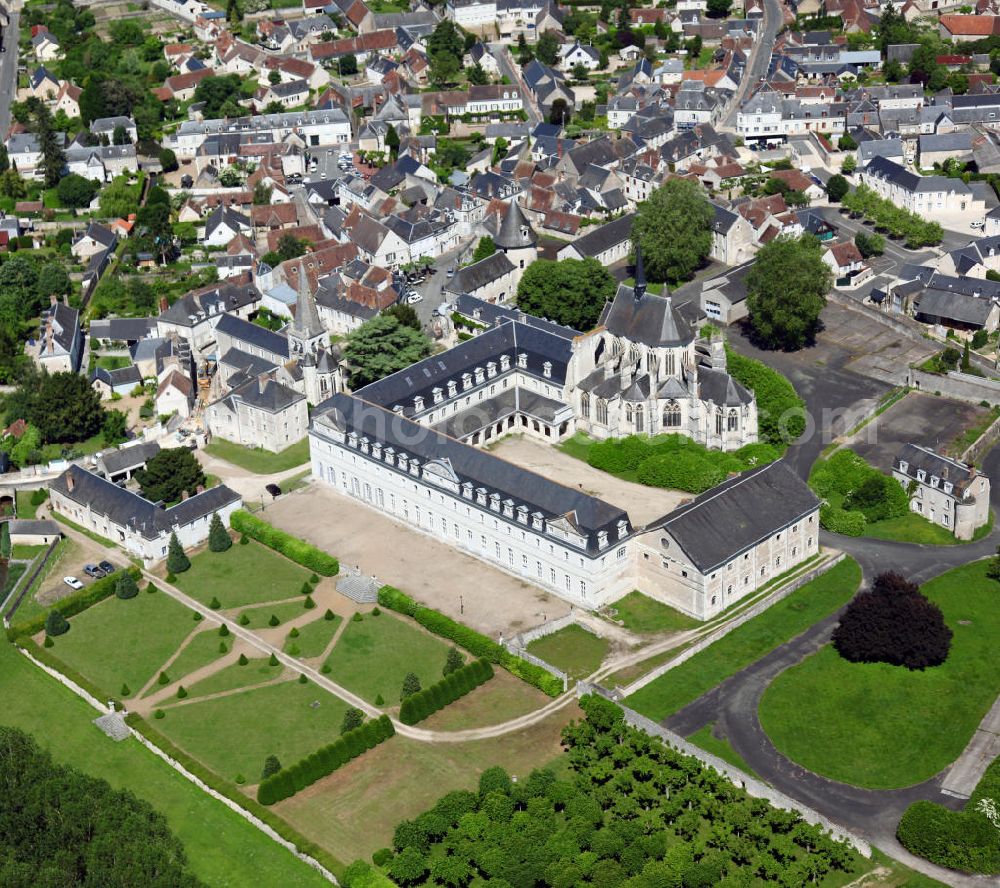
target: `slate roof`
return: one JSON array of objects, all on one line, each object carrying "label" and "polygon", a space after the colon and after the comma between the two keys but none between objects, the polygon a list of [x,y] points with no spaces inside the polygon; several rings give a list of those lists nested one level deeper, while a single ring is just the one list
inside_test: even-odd
[{"label": "slate roof", "polygon": [[796,523],[818,509],[819,500],[804,481],[782,460],[743,473],[704,493],[655,522],[650,526],[668,532],[700,572],[708,573],[790,525]]},{"label": "slate roof", "polygon": [[142,377],[137,367],[133,364],[126,367],[110,370],[102,368],[96,368],[91,378],[92,381],[99,380],[113,388],[126,384],[139,385],[142,383]]},{"label": "slate roof", "polygon": [[548,333],[570,340],[581,335],[580,331],[540,318],[525,313],[517,308],[487,302],[471,295],[462,294],[454,302],[455,310],[470,320],[474,320],[487,326],[493,326],[506,321],[516,321],[542,330]]},{"label": "slate roof", "polygon": [[[597,554],[598,548],[597,532],[604,530],[615,536],[620,521],[626,522],[626,533],[630,530],[627,513],[622,509],[574,488],[566,487],[475,447],[467,445],[364,401],[363,391],[356,396],[337,394],[318,406],[313,424],[315,430],[322,433],[324,426],[369,437],[420,460],[426,470],[428,463],[436,462],[456,476],[460,483],[467,482],[521,505],[549,520],[565,518],[585,537],[587,551]],[[472,500],[468,501],[471,507],[492,511]],[[358,450],[358,459],[375,459]]]},{"label": "slate roof", "polygon": [[647,293],[637,300],[632,287],[620,285],[614,299],[603,311],[600,322],[609,332],[633,342],[638,342],[651,347],[663,347],[685,345],[693,341],[695,335],[688,323],[674,308],[672,298]]},{"label": "slate roof", "polygon": [[159,453],[161,448],[156,441],[150,441],[113,449],[102,452],[99,462],[106,475],[115,475],[144,465],[153,457]]},{"label": "slate roof", "polygon": [[261,349],[287,359],[289,355],[289,347],[287,338],[277,333],[231,314],[224,314],[220,319],[216,329],[217,334],[224,333],[236,340],[254,345]]},{"label": "slate roof", "polygon": [[44,519],[12,519],[7,523],[10,535],[61,535],[60,526],[54,520]]},{"label": "slate roof", "polygon": [[[73,502],[87,507],[96,514],[106,516],[111,523],[132,528],[148,540],[154,540],[173,531],[175,526],[185,526],[241,500],[240,495],[224,485],[211,488],[166,509],[81,467],[73,465],[51,483],[51,488]],[[68,488],[72,478],[73,490]]]},{"label": "slate roof", "polygon": [[279,413],[296,403],[305,399],[304,395],[287,386],[282,384],[271,378],[258,378],[251,379],[232,391],[222,400],[232,403],[238,398],[253,407],[272,413]]},{"label": "slate roof", "polygon": [[545,396],[525,388],[515,387],[503,391],[496,396],[477,402],[466,409],[450,415],[446,420],[433,426],[436,430],[452,438],[462,439],[494,423],[518,413],[527,415],[549,424],[553,423],[558,413],[569,408],[565,403]]},{"label": "slate roof", "polygon": [[630,238],[635,214],[630,213],[597,228],[593,230],[572,242],[573,248],[583,257],[595,257],[601,253]]},{"label": "slate roof", "polygon": [[156,328],[156,320],[152,318],[111,318],[91,321],[89,331],[91,338],[115,341],[135,342],[147,338]]},{"label": "slate roof", "polygon": [[[930,483],[930,479],[934,477],[950,482],[954,485],[952,496],[962,500],[971,481],[976,477],[977,473],[974,468],[958,461],[939,454],[928,448],[908,442],[901,449],[894,461],[894,469],[903,472],[907,477],[917,480],[917,472],[921,470],[927,473],[925,483]],[[906,471],[902,469],[902,463],[906,463]]]},{"label": "slate roof", "polygon": [[949,320],[981,327],[986,324],[995,304],[990,298],[978,297],[965,293],[929,288],[917,298],[915,307],[917,314]]}]

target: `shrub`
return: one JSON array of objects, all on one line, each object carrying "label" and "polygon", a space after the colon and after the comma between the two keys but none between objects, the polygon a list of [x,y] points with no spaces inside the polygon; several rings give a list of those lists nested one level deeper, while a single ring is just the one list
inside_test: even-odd
[{"label": "shrub", "polygon": [[221,603],[217,597],[213,596],[213,597],[209,605],[210,609],[216,609],[216,610],[221,608]]},{"label": "shrub", "polygon": [[232,546],[232,539],[224,526],[218,513],[213,513],[210,525],[208,542],[210,551],[218,553],[226,551]]},{"label": "shrub", "polygon": [[324,614],[324,620],[331,621],[336,619],[336,615],[328,608]]},{"label": "shrub", "polygon": [[863,536],[867,523],[864,514],[860,512],[849,512],[841,508],[824,504],[820,510],[820,519],[821,527],[832,532],[848,536]]},{"label": "shrub", "polygon": [[269,665],[273,667],[278,665],[279,661],[274,653],[271,653],[269,660]]},{"label": "shrub", "polygon": [[854,490],[845,499],[844,508],[850,511],[859,511],[863,513],[867,521],[871,522],[898,517],[906,514],[909,509],[909,498],[898,480],[874,471]]},{"label": "shrub", "polygon": [[375,701],[375,706],[384,706],[384,700],[381,694],[377,694]]},{"label": "shrub", "polygon": [[354,707],[349,707],[344,714],[340,730],[341,736],[360,727],[364,722],[364,715],[362,711]]},{"label": "shrub", "polygon": [[726,477],[726,473],[695,452],[680,452],[651,457],[638,466],[637,478],[640,483],[649,486],[670,488],[695,493],[701,493],[721,483]]},{"label": "shrub", "polygon": [[306,595],[304,600],[303,605],[305,609],[312,609],[316,606],[314,601],[310,595]]},{"label": "shrub", "polygon": [[322,674],[329,674],[332,672],[332,668],[326,663],[324,663],[320,670]]},{"label": "shrub", "polygon": [[158,719],[162,719],[166,716],[162,709],[157,709],[154,713],[154,718]]},{"label": "shrub", "polygon": [[404,724],[411,725],[418,722],[455,701],[490,679],[494,673],[488,661],[483,658],[460,667],[429,688],[410,695],[405,695],[400,708],[400,719]]},{"label": "shrub", "polygon": [[224,623],[219,626],[218,635],[222,637],[226,637],[231,633],[227,624]]},{"label": "shrub", "polygon": [[249,661],[245,654],[241,653],[238,659],[238,663],[241,667],[247,665]]},{"label": "shrub", "polygon": [[49,648],[54,646],[54,642],[52,637],[50,635],[46,635],[43,643],[43,647]]},{"label": "shrub", "polygon": [[249,536],[245,533],[241,535],[239,541],[240,545],[248,545],[251,541]]},{"label": "shrub", "polygon": [[158,587],[151,581],[146,585],[146,593],[154,593],[158,591]]},{"label": "shrub", "polygon": [[165,577],[165,581],[169,584],[174,584],[176,581],[176,575],[172,572],[168,572]]},{"label": "shrub", "polygon": [[246,782],[246,778],[242,774],[238,773],[234,778],[234,782],[238,785],[244,785]]},{"label": "shrub", "polygon": [[761,440],[783,451],[785,447],[802,435],[805,430],[805,405],[790,382],[779,373],[760,361],[737,354],[727,346],[726,351],[728,371],[735,380],[755,394],[758,411],[758,430]]},{"label": "shrub", "polygon": [[464,658],[457,648],[451,647],[448,651],[442,673],[445,677],[461,668],[465,663]]},{"label": "shrub", "polygon": [[164,671],[161,671],[158,676],[158,685],[164,686],[170,683],[170,679],[168,674]]},{"label": "shrub", "polygon": [[49,494],[47,488],[40,488],[33,491],[30,498],[31,505],[38,507],[48,499]]},{"label": "shrub", "polygon": [[120,690],[120,695],[123,699],[131,696],[131,691],[127,683],[123,683],[123,684]]},{"label": "shrub", "polygon": [[421,691],[421,684],[417,675],[412,672],[408,672],[404,677],[401,692],[401,701]]},{"label": "shrub", "polygon": [[293,627],[289,633],[289,637],[296,638],[300,636],[300,632],[297,628]]},{"label": "shrub", "polygon": [[224,641],[220,641],[218,650],[220,654],[224,654],[228,652],[228,647]]},{"label": "shrub", "polygon": [[299,675],[298,681],[300,684],[304,684],[308,683],[308,679],[306,675],[303,673]]},{"label": "shrub", "polygon": [[183,686],[179,686],[177,692],[176,696],[181,699],[188,697],[188,693]]},{"label": "shrub", "polygon": [[167,569],[170,574],[177,574],[187,571],[191,566],[190,561],[178,539],[176,533],[172,533],[170,539],[168,546],[168,554],[166,562]]},{"label": "shrub", "polygon": [[268,625],[272,627],[278,626],[280,624],[280,620],[276,615],[272,614],[269,619]]},{"label": "shrub", "polygon": [[246,613],[241,613],[238,621],[241,626],[249,625],[250,620]]},{"label": "shrub", "polygon": [[897,837],[902,845],[911,852],[941,866],[972,873],[993,874],[1000,873],[1000,833],[981,812],[976,811],[972,799],[964,811],[957,812],[923,799],[913,804],[905,811],[897,827]]},{"label": "shrub", "polygon": [[193,619],[196,623],[200,621],[204,618],[200,612],[195,611],[193,614]]},{"label": "shrub", "polygon": [[275,550],[317,574],[325,576],[334,576],[340,571],[337,559],[306,542],[282,531],[243,510],[237,510],[231,517],[230,521],[233,528]]},{"label": "shrub", "polygon": [[70,624],[63,614],[59,610],[53,609],[48,614],[45,620],[45,631],[48,638],[56,637],[66,633],[70,628]]},{"label": "shrub", "polygon": [[119,574],[115,587],[115,595],[120,599],[127,600],[136,597],[139,591],[138,585],[134,577],[129,572],[123,572]]},{"label": "shrub", "polygon": [[371,615],[376,617],[381,615],[381,611],[376,605],[371,612]]},{"label": "shrub", "polygon": [[312,589],[311,585],[306,581],[304,581],[300,590],[300,594],[308,596],[311,593]]},{"label": "shrub", "polygon": [[313,585],[319,584],[320,579],[316,573],[312,573],[309,579],[309,583]]},{"label": "shrub", "polygon": [[352,622],[361,622],[363,618],[360,612],[355,612],[352,617]]}]

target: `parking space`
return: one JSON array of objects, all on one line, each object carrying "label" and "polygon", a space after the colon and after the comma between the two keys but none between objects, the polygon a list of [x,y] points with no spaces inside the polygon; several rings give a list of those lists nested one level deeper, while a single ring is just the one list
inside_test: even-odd
[{"label": "parking space", "polygon": [[347,145],[340,147],[308,148],[308,162],[304,179],[310,181],[332,180],[337,178],[353,168],[353,158]]}]

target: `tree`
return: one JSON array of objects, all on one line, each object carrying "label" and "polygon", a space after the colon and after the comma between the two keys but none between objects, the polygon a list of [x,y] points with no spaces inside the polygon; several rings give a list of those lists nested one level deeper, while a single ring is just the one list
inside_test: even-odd
[{"label": "tree", "polygon": [[176,171],[179,167],[175,152],[171,149],[167,148],[162,148],[158,154],[158,159],[163,172],[171,172]]},{"label": "tree", "polygon": [[351,386],[358,388],[404,368],[429,355],[431,350],[430,340],[422,333],[402,324],[395,316],[384,313],[363,324],[348,336],[344,350],[344,356],[351,369]]},{"label": "tree", "polygon": [[286,261],[297,258],[305,254],[307,243],[291,234],[284,234],[279,239],[277,246],[277,251],[282,261]]},{"label": "tree", "polygon": [[5,172],[10,168],[9,155],[6,146],[0,146],[0,173]]},{"label": "tree", "polygon": [[477,85],[485,85],[489,83],[489,77],[481,65],[478,63],[466,69],[466,76],[468,77],[470,84]]},{"label": "tree", "polygon": [[131,138],[127,130],[124,125],[119,124],[114,127],[112,134],[112,144],[116,146],[121,146],[131,144]]},{"label": "tree", "polygon": [[727,18],[730,13],[732,5],[732,0],[708,0],[707,7],[707,13],[710,18]]},{"label": "tree", "polygon": [[209,547],[210,551],[220,553],[228,550],[232,545],[232,540],[223,523],[218,513],[213,513],[209,530]]},{"label": "tree", "polygon": [[820,324],[820,314],[826,302],[825,295],[830,286],[831,274],[829,267],[823,262],[820,242],[810,234],[799,238],[779,237],[764,246],[758,253],[757,258],[746,279],[749,322],[755,338],[765,348],[798,350],[813,340]]},{"label": "tree", "polygon": [[27,195],[27,186],[24,180],[15,168],[10,168],[0,174],[0,195],[17,200],[22,199]]},{"label": "tree", "polygon": [[950,649],[952,630],[946,625],[940,608],[921,594],[917,585],[896,572],[885,572],[875,577],[869,590],[860,593],[850,602],[833,634],[834,647],[842,657],[852,662],[881,662],[904,666],[912,671],[939,665],[945,661]]},{"label": "tree", "polygon": [[204,114],[206,118],[213,118],[227,116],[233,116],[240,113],[240,107],[237,103],[241,95],[241,80],[238,74],[228,74],[226,75],[206,77],[197,84],[194,97],[195,102],[205,102]]},{"label": "tree", "polygon": [[834,174],[827,182],[826,190],[830,201],[835,202],[839,202],[847,194],[850,189],[849,184],[842,174]]},{"label": "tree", "polygon": [[338,65],[338,70],[342,76],[349,76],[358,74],[358,63],[355,54],[346,54],[340,58]]},{"label": "tree", "polygon": [[344,713],[340,730],[341,735],[358,728],[364,723],[364,715],[362,711],[354,707],[349,707]]},{"label": "tree", "polygon": [[171,533],[168,548],[168,554],[166,562],[167,570],[172,574],[182,573],[188,570],[191,565],[190,561],[183,549],[175,532]]},{"label": "tree", "polygon": [[560,261],[536,260],[528,266],[518,286],[517,305],[524,311],[582,331],[590,330],[595,325],[606,302],[614,296],[616,284],[609,272],[592,257],[582,260],[569,259]]},{"label": "tree", "polygon": [[395,160],[398,155],[400,144],[400,138],[398,133],[393,125],[389,124],[384,141],[386,148],[388,148],[391,159]]},{"label": "tree", "polygon": [[573,80],[580,81],[584,81],[588,79],[588,69],[581,63],[577,63],[572,69],[571,74]]},{"label": "tree", "polygon": [[422,330],[422,325],[415,309],[410,305],[403,303],[397,303],[382,312],[383,314],[392,316],[398,320],[400,324],[411,328],[417,331]]},{"label": "tree", "polygon": [[0,526],[0,561],[5,562],[10,559],[12,551],[12,546],[10,534],[9,522],[5,521]]},{"label": "tree", "polygon": [[[6,404],[8,421],[21,417],[38,428],[44,443],[72,443],[88,439],[101,430],[105,417],[99,396],[84,376],[69,371],[52,374],[42,373],[29,376],[19,389],[8,397]],[[12,410],[20,416],[11,416]]]},{"label": "tree", "polygon": [[265,206],[270,205],[273,192],[273,188],[263,181],[258,181],[254,187],[253,196],[253,204],[257,206]]},{"label": "tree", "polygon": [[672,179],[652,192],[648,200],[639,204],[632,232],[633,244],[641,245],[646,275],[650,280],[676,282],[690,278],[708,255],[711,248],[714,213],[712,206],[698,183],[683,179]]},{"label": "tree", "polygon": [[36,288],[39,299],[43,304],[48,301],[51,296],[59,297],[69,295],[72,291],[72,282],[63,265],[57,262],[49,262],[42,266],[38,273]]},{"label": "tree", "polygon": [[1000,582],[1000,546],[998,546],[996,550],[996,554],[991,558],[986,573],[987,577]]},{"label": "tree", "polygon": [[961,362],[961,371],[964,373],[969,373],[971,369],[970,350],[970,343],[968,339],[966,339],[964,345]]},{"label": "tree", "polygon": [[61,612],[56,609],[52,609],[46,617],[45,626],[46,635],[50,637],[56,637],[68,632],[71,626]]},{"label": "tree", "polygon": [[420,692],[421,690],[421,684],[417,675],[412,672],[408,672],[404,677],[401,692],[401,700],[404,700]]},{"label": "tree", "polygon": [[117,580],[115,587],[115,593],[117,598],[125,600],[133,598],[138,595],[139,589],[135,579],[129,571],[123,571]]},{"label": "tree", "polygon": [[535,55],[540,62],[546,65],[551,66],[556,64],[559,58],[560,43],[552,31],[546,30],[538,39],[535,48]]},{"label": "tree", "polygon": [[838,140],[838,149],[842,151],[852,151],[857,149],[858,145],[855,139],[848,133],[844,133]]},{"label": "tree", "polygon": [[496,252],[496,246],[491,236],[487,235],[480,238],[474,251],[472,258],[473,262],[477,262],[489,257]]},{"label": "tree", "polygon": [[110,218],[125,218],[131,213],[138,212],[138,198],[137,189],[129,183],[127,176],[121,175],[112,180],[100,193],[100,209],[103,216]]},{"label": "tree", "polygon": [[551,105],[549,115],[549,123],[564,127],[570,123],[571,117],[569,106],[565,99],[561,98],[556,98]]},{"label": "tree", "polygon": [[56,189],[60,203],[67,208],[77,209],[89,206],[98,189],[97,184],[92,180],[74,173],[66,176],[60,180]]},{"label": "tree", "polygon": [[282,767],[280,761],[276,755],[270,754],[265,760],[261,775],[261,780],[264,780],[273,775],[281,771]]},{"label": "tree", "polygon": [[449,19],[442,19],[427,40],[427,49],[430,62],[430,77],[434,83],[439,84],[453,81],[461,67],[461,61],[464,50],[464,40],[457,26]]},{"label": "tree", "polygon": [[127,415],[122,411],[115,409],[107,410],[102,427],[102,433],[105,446],[116,446],[127,440]]},{"label": "tree", "polygon": [[446,676],[461,668],[465,665],[464,657],[458,649],[454,647],[450,647],[448,651],[442,674]]},{"label": "tree", "polygon": [[518,35],[518,53],[517,60],[519,65],[523,67],[529,64],[534,59],[534,55],[528,45],[523,32]]},{"label": "tree", "polygon": [[853,155],[848,155],[842,163],[842,172],[849,175],[855,171],[857,167],[857,161]]},{"label": "tree", "polygon": [[193,495],[198,492],[198,487],[206,485],[206,477],[199,462],[188,448],[167,448],[161,450],[148,460],[145,468],[136,472],[135,476],[145,498],[154,502],[172,503],[180,500],[183,493]]}]

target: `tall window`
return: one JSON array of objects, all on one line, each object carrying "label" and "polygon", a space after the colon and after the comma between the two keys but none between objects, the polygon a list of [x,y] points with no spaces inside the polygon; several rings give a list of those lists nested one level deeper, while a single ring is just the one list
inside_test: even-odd
[{"label": "tall window", "polygon": [[633,422],[633,408],[631,404],[626,404],[626,421],[630,426]]},{"label": "tall window", "polygon": [[731,432],[737,431],[739,427],[738,416],[738,412],[735,410],[730,410],[727,421],[727,429]]},{"label": "tall window", "polygon": [[668,351],[665,360],[665,371],[667,375],[671,376],[675,374],[675,356],[673,351]]},{"label": "tall window", "polygon": [[590,418],[590,399],[589,394],[583,393],[581,397],[581,413],[583,418]]},{"label": "tall window", "polygon": [[723,414],[721,408],[716,410],[715,420],[716,434],[721,436],[723,428]]},{"label": "tall window", "polygon": [[640,433],[644,431],[644,413],[642,405],[637,405],[635,409],[635,431]]},{"label": "tall window", "polygon": [[679,404],[675,401],[671,401],[664,407],[663,418],[663,425],[667,428],[676,428],[681,426],[681,413]]}]

